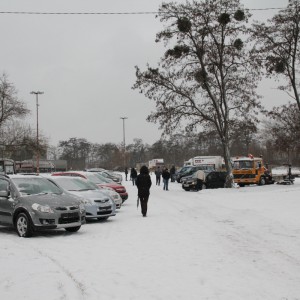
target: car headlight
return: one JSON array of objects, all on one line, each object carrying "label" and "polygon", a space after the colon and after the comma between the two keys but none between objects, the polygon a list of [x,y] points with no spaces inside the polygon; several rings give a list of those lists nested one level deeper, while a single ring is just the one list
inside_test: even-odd
[{"label": "car headlight", "polygon": [[91,201],[87,199],[83,198],[81,200],[81,204],[79,205],[87,206],[92,205]]},{"label": "car headlight", "polygon": [[114,191],[114,189],[110,187],[106,186],[102,186],[101,188],[107,190]]},{"label": "car headlight", "polygon": [[79,208],[81,212],[81,213],[85,212],[85,205],[82,203],[80,203]]},{"label": "car headlight", "polygon": [[41,205],[39,204],[35,203],[32,205],[32,209],[36,211],[38,211],[44,213],[54,213],[52,209],[51,210],[50,206],[46,205]]}]

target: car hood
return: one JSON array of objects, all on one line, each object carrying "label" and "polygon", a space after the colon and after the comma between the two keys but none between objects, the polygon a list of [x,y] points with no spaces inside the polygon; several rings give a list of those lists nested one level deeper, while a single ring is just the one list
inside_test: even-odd
[{"label": "car hood", "polygon": [[112,183],[109,183],[105,184],[101,184],[98,186],[105,186],[115,189],[124,188],[126,190],[124,186],[122,185]]},{"label": "car hood", "polygon": [[64,205],[65,206],[69,206],[78,205],[82,202],[71,195],[63,194],[57,195],[59,194],[41,194],[39,195],[32,195],[24,196],[20,197],[21,201],[29,204],[33,204],[36,203],[42,205],[48,205],[51,207],[60,206]]},{"label": "car hood", "polygon": [[73,195],[74,195],[85,198],[85,199],[94,200],[106,200],[110,198],[106,195],[106,194],[99,190],[89,190],[87,191],[67,191],[70,193]]}]

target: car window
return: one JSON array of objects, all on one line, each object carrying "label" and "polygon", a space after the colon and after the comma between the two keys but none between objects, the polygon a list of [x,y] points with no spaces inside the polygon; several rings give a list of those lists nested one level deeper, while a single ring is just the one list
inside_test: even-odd
[{"label": "car window", "polygon": [[40,178],[36,177],[38,178],[12,178],[12,180],[15,184],[19,192],[23,195],[44,194],[52,193],[56,194],[60,194],[62,193],[61,189],[56,186],[55,184],[44,178]]},{"label": "car window", "polygon": [[95,190],[95,187],[87,182],[88,181],[83,180],[78,177],[76,178],[72,178],[61,177],[53,179],[59,184],[57,185],[59,185],[66,190],[71,191],[93,190]]},{"label": "car window", "polygon": [[236,169],[249,169],[253,168],[253,161],[249,161],[243,160],[241,161],[234,161],[234,163],[233,168]]},{"label": "car window", "polygon": [[95,175],[91,173],[86,175],[87,179],[96,184],[103,184],[104,182],[99,178]]},{"label": "car window", "polygon": [[7,180],[1,179],[0,180],[0,191],[8,191],[9,187],[9,182]]},{"label": "car window", "polygon": [[94,173],[93,175],[100,179],[102,183],[111,183],[114,181],[111,179],[107,178],[102,175],[104,173],[99,174],[101,173]]},{"label": "car window", "polygon": [[213,172],[208,175],[210,181],[211,180],[216,180],[218,177],[217,173]]}]

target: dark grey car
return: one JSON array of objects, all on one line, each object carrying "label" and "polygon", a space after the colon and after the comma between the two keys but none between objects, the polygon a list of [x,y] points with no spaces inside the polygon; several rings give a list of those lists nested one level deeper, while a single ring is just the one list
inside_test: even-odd
[{"label": "dark grey car", "polygon": [[14,226],[20,237],[28,237],[32,235],[35,230],[54,229],[63,228],[70,232],[74,232],[78,231],[83,223],[85,223],[85,208],[83,203],[75,197],[65,193],[53,183],[46,179],[39,176],[29,175],[12,175],[9,177],[4,175],[0,175],[0,225]]}]

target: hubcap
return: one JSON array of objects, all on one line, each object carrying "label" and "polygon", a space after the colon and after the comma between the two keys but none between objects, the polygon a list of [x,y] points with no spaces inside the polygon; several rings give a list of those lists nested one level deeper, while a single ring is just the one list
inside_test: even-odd
[{"label": "hubcap", "polygon": [[26,218],[22,216],[23,217],[18,218],[17,223],[17,227],[18,231],[21,236],[24,236],[27,230],[27,226],[28,226]]}]

